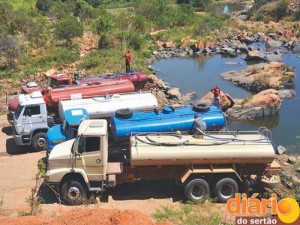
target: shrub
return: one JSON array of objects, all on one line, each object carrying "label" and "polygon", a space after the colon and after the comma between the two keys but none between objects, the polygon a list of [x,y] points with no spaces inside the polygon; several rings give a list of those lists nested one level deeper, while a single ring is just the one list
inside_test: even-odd
[{"label": "shrub", "polygon": [[221,16],[216,14],[208,14],[210,15],[200,16],[200,17],[198,21],[198,31],[200,35],[204,36],[208,34],[212,31],[222,28],[224,25],[225,20],[225,16]]},{"label": "shrub", "polygon": [[74,11],[74,16],[78,17],[82,20],[84,20],[90,18],[95,18],[97,14],[95,8],[87,3],[83,0],[77,0],[76,3]]},{"label": "shrub", "polygon": [[47,12],[51,7],[53,3],[53,0],[37,0],[36,5],[37,9],[41,10],[39,11]]},{"label": "shrub", "polygon": [[97,34],[105,33],[111,31],[115,25],[114,20],[114,19],[113,15],[112,15],[105,10],[101,10],[100,15],[96,21],[95,22],[94,27],[95,25],[95,30]]},{"label": "shrub", "polygon": [[[69,17],[72,13],[74,11],[74,6],[71,4],[67,4],[59,1],[55,1],[52,5],[50,9],[48,10],[47,14],[50,18],[61,19],[67,17]],[[73,7],[71,7],[72,5]]]},{"label": "shrub", "polygon": [[145,17],[141,15],[138,15],[134,17],[132,22],[133,28],[137,31],[144,32],[146,30],[147,26],[147,21]]},{"label": "shrub", "polygon": [[275,21],[278,21],[284,17],[287,16],[287,11],[289,3],[287,0],[282,0],[278,2],[275,7],[270,13],[272,17],[273,17]]},{"label": "shrub", "polygon": [[138,32],[134,32],[130,31],[132,32],[127,33],[127,38],[126,38],[128,46],[131,48],[133,48],[135,50],[140,50],[142,46],[145,42],[145,38],[139,33]]},{"label": "shrub", "polygon": [[99,40],[98,44],[98,48],[101,49],[107,49],[111,48],[111,45],[108,35],[104,33],[105,34],[102,34]]},{"label": "shrub", "polygon": [[212,3],[212,0],[193,0],[192,2],[193,6],[201,10],[207,10]]},{"label": "shrub", "polygon": [[83,34],[83,26],[77,19],[73,17],[68,17],[70,18],[64,18],[63,20],[59,21],[55,28],[55,33],[57,38],[62,40],[64,39],[71,43],[71,39],[77,37],[81,37]]},{"label": "shrub", "polygon": [[99,7],[102,1],[100,0],[83,0],[86,2],[90,5],[96,8]]},{"label": "shrub", "polygon": [[299,21],[300,19],[300,9],[299,9],[295,12],[294,13],[294,19],[295,21]]}]

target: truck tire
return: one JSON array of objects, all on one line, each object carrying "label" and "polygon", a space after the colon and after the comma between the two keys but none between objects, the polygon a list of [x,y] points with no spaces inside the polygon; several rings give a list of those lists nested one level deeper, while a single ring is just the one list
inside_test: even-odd
[{"label": "truck tire", "polygon": [[32,139],[32,146],[36,152],[37,151],[46,150],[48,147],[47,139],[46,137],[46,133],[42,132],[39,132],[35,134]]},{"label": "truck tire", "polygon": [[237,192],[238,194],[238,185],[236,181],[234,179],[230,178],[223,178],[218,181],[215,186],[215,193],[216,197],[218,197],[219,202],[224,203],[226,203],[229,199],[234,197]]},{"label": "truck tire", "polygon": [[120,109],[115,112],[115,116],[120,118],[127,119],[132,117],[133,113],[133,112],[132,110],[128,108],[123,108],[125,109]]},{"label": "truck tire", "polygon": [[87,198],[87,193],[86,186],[79,180],[66,180],[62,186],[60,193],[62,198],[63,202],[69,205],[79,205],[83,203]]},{"label": "truck tire", "polygon": [[201,179],[194,179],[187,183],[185,187],[185,194],[187,198],[188,199],[194,202],[200,201],[201,200],[207,197],[209,197],[210,193],[209,185],[205,180]]},{"label": "truck tire", "polygon": [[193,105],[193,110],[197,112],[205,112],[209,111],[210,107],[210,104],[207,102],[200,102],[198,103]]}]

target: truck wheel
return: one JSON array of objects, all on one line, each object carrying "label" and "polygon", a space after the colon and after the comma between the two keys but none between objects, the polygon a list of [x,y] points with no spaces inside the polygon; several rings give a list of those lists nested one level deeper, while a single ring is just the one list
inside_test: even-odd
[{"label": "truck wheel", "polygon": [[194,105],[193,106],[193,110],[197,112],[205,112],[209,111],[210,107],[210,104],[207,102],[200,102]]},{"label": "truck wheel", "polygon": [[185,189],[185,194],[188,199],[194,202],[196,202],[210,195],[210,191],[208,183],[205,180],[201,179],[195,179],[186,184]]},{"label": "truck wheel", "polygon": [[132,117],[133,113],[133,112],[132,110],[128,108],[123,108],[125,109],[120,109],[115,112],[115,116],[120,118],[127,119]]},{"label": "truck wheel", "polygon": [[221,203],[226,203],[229,199],[234,197],[237,192],[238,194],[238,185],[236,181],[234,179],[230,178],[223,178],[216,183],[215,190],[215,194],[218,198]]},{"label": "truck wheel", "polygon": [[79,205],[83,203],[87,198],[87,193],[85,185],[83,185],[81,181],[77,180],[67,180],[62,186],[61,191],[61,195],[62,199],[66,204],[71,205]]},{"label": "truck wheel", "polygon": [[33,150],[39,151],[47,149],[48,145],[46,137],[46,133],[40,132],[38,133],[37,133],[33,136],[32,143],[32,147],[35,149]]}]

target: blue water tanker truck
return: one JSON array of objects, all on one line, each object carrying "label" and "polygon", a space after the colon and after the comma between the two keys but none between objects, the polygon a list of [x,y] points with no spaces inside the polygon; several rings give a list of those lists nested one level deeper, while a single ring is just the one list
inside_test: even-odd
[{"label": "blue water tanker truck", "polygon": [[202,103],[192,106],[183,106],[176,108],[169,106],[164,106],[161,111],[156,110],[149,112],[141,112],[135,113],[131,116],[121,116],[116,114],[111,117],[111,134],[115,142],[128,141],[132,133],[157,132],[185,131],[191,131],[193,124],[194,120],[194,116],[196,113],[206,122],[207,130],[212,131],[217,130],[226,129],[226,119],[221,109],[214,105],[211,105],[207,103]]}]

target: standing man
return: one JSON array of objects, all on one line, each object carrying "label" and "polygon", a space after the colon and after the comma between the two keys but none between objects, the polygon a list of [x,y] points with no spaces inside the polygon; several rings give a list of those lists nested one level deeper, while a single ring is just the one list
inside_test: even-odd
[{"label": "standing man", "polygon": [[216,87],[211,89],[210,91],[214,94],[214,104],[219,107],[220,107],[220,95],[221,91],[219,87],[217,85]]},{"label": "standing man", "polygon": [[129,50],[124,54],[125,61],[126,71],[126,73],[129,73],[131,71],[130,64],[130,63],[132,59],[132,57]]}]

